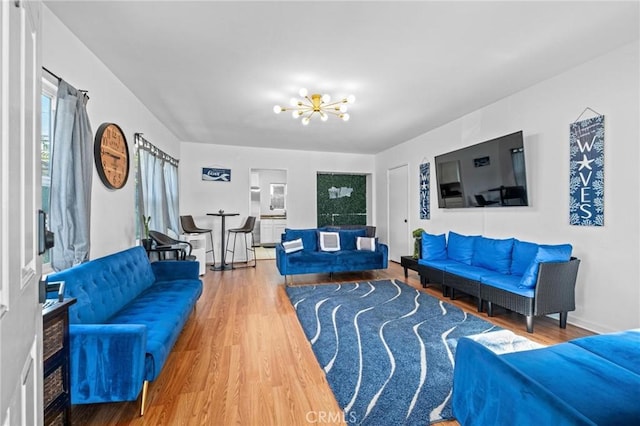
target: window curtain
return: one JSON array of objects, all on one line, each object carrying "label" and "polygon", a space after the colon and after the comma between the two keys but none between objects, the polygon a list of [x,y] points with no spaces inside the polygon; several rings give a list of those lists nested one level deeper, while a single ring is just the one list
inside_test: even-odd
[{"label": "window curtain", "polygon": [[174,159],[144,139],[140,134],[136,134],[137,157],[138,161],[137,170],[137,178],[138,210],[139,214],[138,223],[139,229],[143,229],[141,218],[150,216],[149,229],[157,231],[176,237],[180,234],[179,221],[178,188],[178,160]]},{"label": "window curtain", "polygon": [[88,97],[82,92],[74,88],[62,79],[58,83],[57,102],[51,158],[51,185],[49,225],[55,236],[55,244],[51,251],[51,266],[56,271],[64,270],[88,260],[90,253],[90,225],[93,155],[93,136],[86,108]]}]

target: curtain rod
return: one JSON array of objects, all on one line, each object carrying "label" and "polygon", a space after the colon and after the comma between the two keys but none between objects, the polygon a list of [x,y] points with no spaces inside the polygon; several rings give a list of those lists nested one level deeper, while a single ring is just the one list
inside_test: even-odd
[{"label": "curtain rod", "polygon": [[[47,68],[43,66],[42,65],[42,69],[53,77],[59,82],[63,79],[51,71]],[[88,91],[87,90],[79,89],[77,90],[81,92],[87,97],[88,100],[89,98],[88,94],[87,96]]]},{"label": "curtain rod", "polygon": [[134,134],[134,141],[135,145],[149,152],[153,155],[162,159],[169,162],[177,167],[180,161],[160,149],[149,141],[143,137],[143,133],[138,132]]}]

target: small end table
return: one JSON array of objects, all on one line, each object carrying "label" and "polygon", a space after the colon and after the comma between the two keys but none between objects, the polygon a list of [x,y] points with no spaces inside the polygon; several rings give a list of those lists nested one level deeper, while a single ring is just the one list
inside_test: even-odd
[{"label": "small end table", "polygon": [[[416,259],[412,256],[401,256],[401,265],[404,269],[404,277],[407,278],[408,276],[408,269],[414,270],[414,271],[418,272],[418,259]],[[427,287],[426,279],[420,276],[420,281],[424,289]]]}]

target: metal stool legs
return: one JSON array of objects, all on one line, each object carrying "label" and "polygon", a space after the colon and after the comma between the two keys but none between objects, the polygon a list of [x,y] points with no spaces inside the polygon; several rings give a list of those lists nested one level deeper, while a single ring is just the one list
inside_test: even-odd
[{"label": "metal stool legs", "polygon": [[[226,248],[226,252],[232,252],[231,267],[232,269],[236,269],[234,265],[235,263],[235,257],[236,243],[237,235],[240,233],[244,234],[245,244],[246,267],[250,267],[251,266],[255,268],[257,266],[257,262],[255,254],[253,232],[237,232],[231,231],[230,230],[228,234],[234,233],[234,239],[233,248],[231,251],[229,248],[230,235],[228,235],[227,241]],[[249,252],[253,252],[253,265],[249,265],[250,261],[249,256]],[[247,234],[251,235],[251,244],[249,247],[247,239]]]}]

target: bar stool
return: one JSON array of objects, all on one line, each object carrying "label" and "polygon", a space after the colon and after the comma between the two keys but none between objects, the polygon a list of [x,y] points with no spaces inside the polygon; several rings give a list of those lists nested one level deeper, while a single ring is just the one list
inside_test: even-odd
[{"label": "bar stool", "polygon": [[205,233],[209,233],[211,241],[211,249],[206,251],[205,256],[207,252],[212,252],[213,264],[215,264],[215,257],[213,241],[212,233],[211,229],[204,228],[200,228],[196,226],[193,218],[191,215],[180,216],[181,227],[185,233],[200,234]]},{"label": "bar stool", "polygon": [[[257,264],[255,253],[255,249],[253,247],[254,243],[253,232],[252,234],[255,224],[256,218],[252,216],[248,216],[243,225],[239,228],[229,229],[226,247],[226,252],[232,252],[232,256],[231,265],[234,270],[234,260],[236,244],[236,239],[238,234],[243,234],[245,241],[245,251],[247,267],[249,267],[249,251],[253,251],[254,263],[253,267],[255,268]],[[234,233],[234,237],[233,250],[229,249],[230,233]],[[251,247],[247,243],[247,234],[251,235]]]}]

